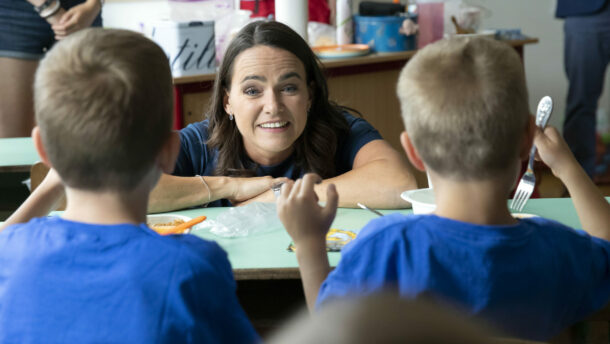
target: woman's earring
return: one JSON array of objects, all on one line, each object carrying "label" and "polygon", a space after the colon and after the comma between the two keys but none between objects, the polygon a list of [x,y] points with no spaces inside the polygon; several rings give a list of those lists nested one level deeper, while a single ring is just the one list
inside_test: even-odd
[{"label": "woman's earring", "polygon": [[229,114],[229,120],[232,121],[233,121],[234,117],[233,114]]}]

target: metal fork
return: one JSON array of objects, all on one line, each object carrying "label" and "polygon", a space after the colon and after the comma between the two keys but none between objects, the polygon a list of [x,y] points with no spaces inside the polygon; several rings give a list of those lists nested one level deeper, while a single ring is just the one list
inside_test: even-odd
[{"label": "metal fork", "polygon": [[[533,192],[535,184],[535,177],[533,168],[536,151],[535,145],[533,145],[531,149],[527,169],[520,181],[510,205],[510,208],[516,211],[521,211],[531,196]],[[540,101],[537,108],[536,121],[536,125],[543,130],[547,124],[553,109],[553,103],[551,97],[545,95]]]}]

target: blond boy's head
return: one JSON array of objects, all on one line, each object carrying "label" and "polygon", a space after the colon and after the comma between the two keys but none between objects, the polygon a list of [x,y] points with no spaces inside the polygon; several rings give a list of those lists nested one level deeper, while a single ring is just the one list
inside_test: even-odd
[{"label": "blond boy's head", "polygon": [[50,162],[60,175],[67,186],[87,190],[132,190],[152,167],[157,155],[171,133],[173,99],[171,74],[166,56],[156,44],[138,33],[122,30],[98,29],[87,29],[72,35],[56,44],[41,62],[35,77],[35,110],[41,138]]},{"label": "blond boy's head", "polygon": [[396,293],[381,293],[360,298],[340,299],[326,305],[314,314],[301,314],[271,338],[269,344],[282,343],[352,344],[367,343],[385,344],[390,343],[451,344],[466,344],[489,343],[489,336],[487,330],[462,315],[425,301],[401,299]]},{"label": "blond boy's head", "polygon": [[456,38],[436,42],[419,51],[401,72],[398,83],[397,92],[407,133],[416,150],[426,166],[441,176],[455,180],[465,180],[486,178],[503,173],[519,159],[520,144],[525,134],[529,118],[528,96],[522,63],[514,49],[504,43],[488,39],[477,38],[471,39]]}]

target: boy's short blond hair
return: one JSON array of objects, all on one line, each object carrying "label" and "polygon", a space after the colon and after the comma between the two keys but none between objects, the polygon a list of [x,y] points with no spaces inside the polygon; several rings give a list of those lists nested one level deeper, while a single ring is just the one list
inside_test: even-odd
[{"label": "boy's short blond hair", "polygon": [[68,187],[90,190],[132,190],[151,168],[162,146],[171,134],[173,103],[172,79],[168,59],[160,47],[140,34],[130,31],[98,28],[82,30],[61,41],[53,47],[41,62],[35,77],[35,112],[43,143],[50,161]]},{"label": "boy's short blond hair", "polygon": [[486,178],[502,173],[517,160],[521,141],[526,131],[529,114],[528,97],[523,67],[518,54],[508,44],[485,38],[452,38],[429,45],[417,53],[401,72],[398,83],[397,92],[407,133],[425,164],[439,175],[456,180],[467,180],[475,178]]},{"label": "boy's short blond hair", "polygon": [[491,342],[488,330],[462,314],[425,300],[411,300],[399,297],[397,292],[387,291],[366,296],[338,299],[324,305],[313,316],[307,312],[298,315],[271,337],[267,343],[272,344],[290,343],[295,344],[315,343],[320,344],[349,344],[372,343],[378,344],[401,343],[436,344],[479,344]]}]

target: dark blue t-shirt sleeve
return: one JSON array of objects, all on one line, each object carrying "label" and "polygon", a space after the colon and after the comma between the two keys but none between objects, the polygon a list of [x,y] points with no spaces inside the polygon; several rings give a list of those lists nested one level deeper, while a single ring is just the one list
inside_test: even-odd
[{"label": "dark blue t-shirt sleeve", "polygon": [[368,143],[374,140],[382,139],[382,138],[378,131],[365,120],[362,118],[355,117],[346,112],[342,113],[349,124],[350,130],[349,135],[343,138],[339,138],[337,156],[337,173],[342,174],[351,170],[352,169],[354,160],[359,150]]},{"label": "dark blue t-shirt sleeve", "polygon": [[180,132],[180,150],[173,174],[173,175],[180,176],[211,175],[214,168],[214,154],[209,151],[206,144],[208,137],[208,120],[191,124],[184,128]]},{"label": "dark blue t-shirt sleeve", "polygon": [[226,253],[218,244],[189,235],[182,238],[191,249],[183,253],[192,274],[192,279],[189,284],[180,286],[184,297],[190,300],[188,304],[197,322],[195,327],[194,342],[243,343],[257,343],[260,339],[238,301],[236,294],[236,283],[234,279],[231,266]]}]

